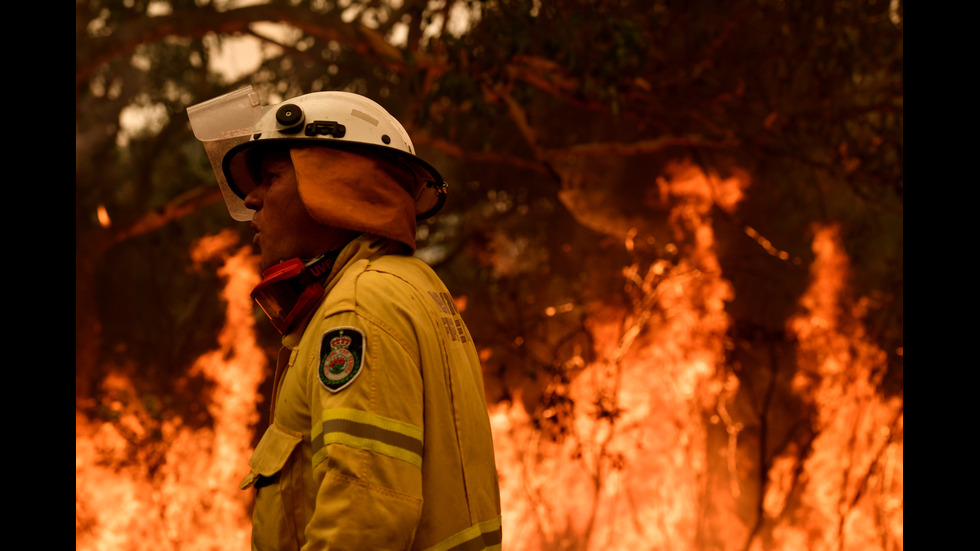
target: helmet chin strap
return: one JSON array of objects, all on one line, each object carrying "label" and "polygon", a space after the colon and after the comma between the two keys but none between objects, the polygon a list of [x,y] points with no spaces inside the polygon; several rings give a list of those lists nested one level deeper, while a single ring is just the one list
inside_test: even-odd
[{"label": "helmet chin strap", "polygon": [[282,262],[265,270],[262,280],[250,294],[280,333],[285,335],[317,305],[324,292],[324,285],[341,250],[337,249],[323,254],[307,261],[296,258]]}]

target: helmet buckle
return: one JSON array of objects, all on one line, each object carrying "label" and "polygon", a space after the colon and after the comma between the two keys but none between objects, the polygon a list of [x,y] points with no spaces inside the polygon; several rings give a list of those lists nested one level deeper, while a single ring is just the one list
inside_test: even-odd
[{"label": "helmet buckle", "polygon": [[305,135],[310,136],[322,135],[331,136],[338,138],[343,138],[346,133],[346,126],[336,121],[324,121],[318,120],[306,125],[305,131]]}]

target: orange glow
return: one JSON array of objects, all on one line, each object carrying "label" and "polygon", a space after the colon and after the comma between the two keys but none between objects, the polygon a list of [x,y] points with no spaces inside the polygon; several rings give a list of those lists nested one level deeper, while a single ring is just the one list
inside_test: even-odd
[{"label": "orange glow", "polygon": [[[561,400],[528,412],[520,398],[490,406],[504,517],[504,551],[649,549],[678,551],[867,550],[903,550],[903,399],[879,394],[887,360],[862,323],[869,302],[851,296],[848,258],[834,227],[815,227],[810,281],[785,329],[795,354],[791,391],[813,416],[805,434],[761,461],[739,400],[743,382],[729,361],[731,322],[727,308],[735,295],[718,258],[712,215],[718,210],[734,213],[749,182],[742,176],[724,179],[679,162],[656,182],[662,204],[670,205],[671,255],[648,263],[637,260],[621,271],[631,305],[625,313],[608,304],[555,304],[542,308],[546,316],[587,308],[586,325],[596,349],[591,364],[578,355],[569,360],[567,382],[554,382],[548,391]],[[248,549],[250,493],[237,490],[246,471],[262,380],[268,375],[265,354],[256,344],[250,291],[258,281],[256,259],[228,233],[201,240],[192,252],[197,262],[221,258],[228,318],[215,349],[197,360],[190,373],[210,380],[214,390],[202,398],[214,423],[197,429],[180,419],[156,420],[136,396],[130,365],[102,381],[99,406],[107,413],[96,420],[76,411],[76,550],[89,550],[170,549]],[[760,235],[749,233],[769,254],[782,253]],[[624,245],[647,238],[634,230]],[[491,360],[492,348],[480,349],[481,360]],[[457,308],[466,308],[466,297],[457,297]]]},{"label": "orange glow", "polygon": [[97,208],[97,217],[100,224],[103,228],[107,228],[111,226],[111,220],[108,214],[107,210],[104,205],[99,205]]},{"label": "orange glow", "polygon": [[[753,550],[903,549],[903,490],[902,401],[877,396],[874,378],[883,372],[884,355],[872,343],[860,324],[860,306],[848,307],[847,260],[831,229],[816,232],[811,289],[800,299],[800,314],[789,323],[798,341],[799,374],[794,389],[819,415],[811,450],[790,446],[759,474],[757,458],[738,448],[743,427],[733,412],[740,384],[724,357],[729,320],[724,307],[734,291],[723,277],[715,251],[710,215],[713,200],[736,197],[745,183],[708,177],[690,165],[677,165],[659,182],[664,203],[673,205],[671,219],[679,251],[678,261],[628,266],[623,272],[635,300],[624,324],[621,313],[599,309],[589,319],[600,356],[566,387],[555,390],[575,404],[562,411],[526,412],[515,402],[491,407],[504,507],[504,550],[587,549]],[[534,415],[570,418],[568,433],[552,439],[535,427]]]},{"label": "orange glow", "polygon": [[[738,382],[723,370],[725,336],[730,322],[724,304],[732,298],[732,289],[722,276],[715,251],[710,212],[717,196],[733,202],[744,185],[743,181],[709,178],[691,165],[678,164],[659,182],[660,194],[672,205],[671,220],[677,241],[686,244],[678,262],[658,261],[648,266],[634,264],[623,271],[635,303],[624,323],[620,313],[599,309],[591,318],[590,331],[599,348],[599,360],[588,366],[564,391],[574,402],[570,435],[552,442],[533,427],[530,414],[514,404],[491,408],[504,505],[504,550],[567,549],[697,549],[699,544],[722,545],[744,539],[748,529],[729,512],[706,512],[708,502],[730,502],[734,497],[708,498],[706,481],[713,461],[706,454],[711,411],[725,411],[725,404],[738,389]],[[727,472],[726,492],[738,491],[738,472]],[[736,440],[739,428],[734,424],[724,430]],[[714,415],[718,424],[730,419],[727,415]]]},{"label": "orange glow", "polygon": [[251,452],[252,427],[257,421],[258,386],[266,375],[264,353],[256,346],[250,292],[258,281],[255,257],[246,249],[227,252],[234,242],[229,233],[201,240],[195,254],[199,261],[221,254],[225,261],[220,273],[227,283],[222,296],[227,302],[227,323],[219,336],[219,348],[202,356],[191,369],[191,375],[201,375],[213,384],[210,395],[188,397],[206,402],[213,423],[209,427],[192,429],[179,417],[158,421],[142,403],[125,368],[103,381],[102,405],[109,415],[91,419],[76,409],[76,550],[208,550],[248,548],[250,495],[237,489]]},{"label": "orange glow", "polygon": [[[848,261],[834,227],[817,227],[812,248],[815,254],[810,288],[800,300],[801,312],[789,322],[789,329],[799,339],[797,372],[793,381],[795,391],[814,408],[816,434],[808,454],[801,454],[799,449],[790,449],[776,461],[780,477],[770,477],[772,483],[766,492],[766,516],[773,521],[772,539],[779,548],[796,548],[802,542],[808,549],[903,549],[903,440],[904,416],[902,399],[882,396],[877,389],[886,367],[886,356],[870,339],[861,320],[867,301],[851,302],[847,296],[849,271]],[[795,488],[787,485],[788,473],[802,469],[803,477]]]}]

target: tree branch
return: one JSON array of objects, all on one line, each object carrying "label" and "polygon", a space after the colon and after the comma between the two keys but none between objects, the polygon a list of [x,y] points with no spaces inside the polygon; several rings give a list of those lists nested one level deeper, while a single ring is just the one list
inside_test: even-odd
[{"label": "tree branch", "polygon": [[150,212],[132,224],[113,233],[112,241],[117,244],[133,237],[154,231],[172,222],[195,212],[199,209],[205,207],[223,199],[218,185],[206,185],[194,189],[174,199],[161,209]]},{"label": "tree branch", "polygon": [[346,23],[341,18],[339,12],[321,13],[302,5],[267,4],[250,6],[219,12],[210,7],[195,8],[158,17],[138,17],[127,20],[107,37],[94,39],[84,35],[77,37],[76,47],[80,53],[77,57],[85,62],[76,67],[76,89],[86,82],[98,68],[113,60],[133,53],[140,45],[161,41],[168,38],[201,38],[209,34],[228,35],[251,34],[250,25],[260,22],[286,23],[309,35],[339,42],[361,53],[370,55],[384,64],[403,63],[401,51],[388,43],[382,35],[358,22]]}]

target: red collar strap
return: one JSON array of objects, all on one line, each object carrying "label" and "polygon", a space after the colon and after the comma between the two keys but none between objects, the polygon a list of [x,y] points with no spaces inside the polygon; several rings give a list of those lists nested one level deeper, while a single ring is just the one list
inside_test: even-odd
[{"label": "red collar strap", "polygon": [[315,258],[307,263],[297,258],[285,261],[269,268],[263,274],[263,279],[252,291],[251,296],[258,304],[279,332],[284,335],[289,331],[296,322],[304,318],[318,303],[324,292],[324,284],[340,251],[334,251]]}]

